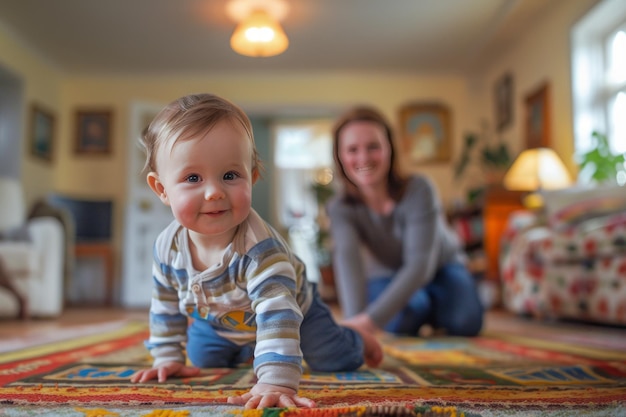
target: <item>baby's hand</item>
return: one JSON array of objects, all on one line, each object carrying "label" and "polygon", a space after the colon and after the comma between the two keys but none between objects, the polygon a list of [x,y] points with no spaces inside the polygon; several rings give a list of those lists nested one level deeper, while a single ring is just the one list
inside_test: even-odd
[{"label": "baby's hand", "polygon": [[156,379],[160,382],[165,382],[168,376],[190,377],[195,376],[200,372],[200,368],[185,366],[185,364],[178,362],[167,362],[155,368],[140,370],[132,375],[130,380],[134,383],[139,382],[146,382],[153,379]]},{"label": "baby's hand", "polygon": [[260,383],[255,385],[249,392],[239,396],[232,396],[228,398],[228,403],[231,404],[245,406],[246,409],[260,409],[268,407],[281,407],[290,408],[297,407],[312,408],[316,406],[315,402],[309,399],[298,396],[295,390],[285,387],[268,384],[264,384]]}]

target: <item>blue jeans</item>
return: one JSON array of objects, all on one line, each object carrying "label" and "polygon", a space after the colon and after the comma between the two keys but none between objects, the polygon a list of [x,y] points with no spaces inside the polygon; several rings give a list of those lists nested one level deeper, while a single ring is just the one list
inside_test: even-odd
[{"label": "blue jeans", "polygon": [[[312,304],[305,316],[300,328],[300,343],[304,359],[310,368],[315,371],[328,372],[353,371],[360,367],[363,363],[363,344],[362,339],[358,333],[351,329],[340,326],[336,323],[328,307],[321,300],[314,285],[313,291],[314,295]],[[203,320],[196,319],[188,328],[187,355],[194,366],[205,368],[234,367],[241,363],[248,362],[254,355],[254,343],[240,346],[218,335],[209,323]]]},{"label": "blue jeans", "polygon": [[[415,336],[422,325],[429,324],[436,328],[444,328],[448,335],[465,336],[476,336],[482,328],[484,310],[480,301],[474,279],[464,265],[454,262],[445,265],[438,270],[430,283],[413,294],[407,305],[386,324],[384,329],[389,332],[397,334]],[[368,294],[370,303],[376,299],[392,281],[392,277],[385,277],[372,280],[368,285]]]}]

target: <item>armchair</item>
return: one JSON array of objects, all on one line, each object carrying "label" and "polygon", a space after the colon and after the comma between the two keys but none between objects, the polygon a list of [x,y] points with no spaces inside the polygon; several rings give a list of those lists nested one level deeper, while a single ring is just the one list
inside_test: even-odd
[{"label": "armchair", "polygon": [[546,206],[544,213],[516,212],[511,216],[502,240],[501,264],[504,307],[514,312],[544,318],[567,318],[616,325],[626,325],[626,187],[604,186],[591,189],[572,189],[547,193],[545,197]]},{"label": "armchair", "polygon": [[[63,306],[64,256],[64,230],[60,221],[52,217],[39,217],[27,220],[26,211],[22,187],[17,179],[6,177],[0,177],[0,258],[3,266],[4,278],[10,281],[0,286],[0,317],[21,316],[54,317],[61,313]],[[20,298],[15,295],[12,290],[17,291],[25,301],[26,311],[20,312]]]}]

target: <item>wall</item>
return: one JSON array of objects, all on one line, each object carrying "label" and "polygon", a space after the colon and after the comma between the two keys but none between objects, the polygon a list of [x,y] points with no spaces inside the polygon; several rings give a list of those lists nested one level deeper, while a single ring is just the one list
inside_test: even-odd
[{"label": "wall", "polygon": [[514,123],[502,133],[510,142],[516,154],[524,148],[524,128],[525,114],[524,98],[544,82],[548,82],[551,90],[551,130],[550,134],[552,146],[561,157],[572,174],[576,175],[577,167],[574,160],[571,81],[570,42],[570,30],[576,21],[582,17],[599,0],[575,0],[554,2],[553,7],[538,17],[536,22],[522,36],[506,45],[494,59],[480,69],[481,87],[476,90],[483,104],[481,108],[489,115],[493,108],[492,99],[493,87],[497,79],[507,71],[512,73],[514,81]]},{"label": "wall", "polygon": [[3,155],[21,155],[22,151],[22,143],[20,139],[22,136],[22,127],[21,110],[23,107],[23,92],[24,88],[21,79],[14,74],[0,66],[0,127],[0,156],[1,161],[0,168],[0,176],[5,176],[13,178],[19,178],[21,171],[21,158],[8,157],[4,158]]},{"label": "wall", "polygon": [[[27,137],[30,131],[28,125],[30,118],[30,106],[35,103],[56,114],[58,124],[64,124],[60,112],[62,105],[62,94],[61,89],[62,73],[52,64],[46,61],[20,41],[18,37],[0,24],[0,65],[2,72],[9,73],[16,83],[21,84],[21,101],[13,103],[14,107],[12,111],[18,110],[13,117],[16,124],[11,130],[19,133],[19,136],[8,137],[8,140],[20,142],[20,146],[1,149],[18,149],[19,154],[0,154],[0,161],[1,165],[12,164],[11,159],[19,159],[22,181],[26,184],[25,195],[29,205],[37,196],[42,195],[54,187],[54,168],[59,164],[49,164],[30,156]],[[58,145],[55,150],[58,157]],[[63,139],[57,136],[57,141]]]}]

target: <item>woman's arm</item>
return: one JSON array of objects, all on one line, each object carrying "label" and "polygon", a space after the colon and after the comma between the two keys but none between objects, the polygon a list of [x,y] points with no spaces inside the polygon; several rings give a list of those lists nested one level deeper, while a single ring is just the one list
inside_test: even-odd
[{"label": "woman's arm", "polygon": [[367,279],[365,273],[364,261],[360,251],[361,244],[352,211],[337,199],[328,204],[328,212],[330,219],[333,248],[333,268],[340,304],[344,318],[349,318],[364,311],[367,307]]},{"label": "woman's arm", "polygon": [[402,220],[402,252],[403,264],[394,277],[392,281],[382,294],[367,308],[366,312],[379,327],[383,327],[389,320],[407,304],[411,296],[433,278],[437,267],[439,254],[440,240],[438,225],[440,213],[440,204],[434,187],[430,181],[423,177],[419,177],[410,181],[405,195],[396,208],[396,217]]}]

